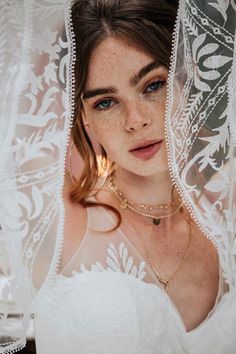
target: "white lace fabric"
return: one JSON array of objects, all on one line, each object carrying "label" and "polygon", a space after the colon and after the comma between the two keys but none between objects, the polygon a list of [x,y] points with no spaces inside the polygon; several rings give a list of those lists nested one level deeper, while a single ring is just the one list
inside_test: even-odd
[{"label": "white lace fabric", "polygon": [[[236,86],[234,80],[236,69],[235,31],[236,21],[236,0],[180,0],[179,12],[173,37],[173,53],[168,85],[169,89],[166,113],[166,139],[168,143],[169,165],[173,181],[199,228],[215,245],[219,253],[223,276],[231,290],[223,296],[214,313],[204,325],[197,330],[187,334],[180,318],[158,284],[144,280],[146,268],[136,253],[132,249],[132,261],[126,244],[119,238],[109,248],[102,235],[96,252],[89,259],[89,252],[78,253],[86,259],[75,258],[74,273],[68,277],[59,274],[58,266],[63,245],[65,216],[62,192],[63,188],[66,156],[74,104],[74,83],[73,70],[75,58],[74,38],[69,13],[69,0],[3,0],[0,7],[0,85],[2,96],[0,112],[0,224],[2,229],[0,241],[4,246],[9,257],[10,269],[6,264],[5,256],[0,258],[0,353],[14,353],[24,345],[28,323],[32,312],[37,311],[38,353],[75,353],[79,345],[82,353],[146,353],[215,353],[234,354],[236,322],[235,316],[236,252],[235,130]],[[114,257],[117,253],[125,261],[120,269]],[[89,271],[76,267],[82,264],[86,267],[94,265]],[[115,299],[116,288],[120,288],[120,297]],[[42,296],[45,301],[33,303]],[[109,251],[109,265],[105,262]],[[90,334],[94,328],[94,338]]]},{"label": "white lace fabric", "polygon": [[[60,354],[76,352],[88,354],[92,353],[137,354],[145,353],[152,354],[161,353],[192,354],[213,352],[217,354],[224,353],[230,354],[234,352],[236,341],[234,334],[236,322],[236,289],[224,289],[224,278],[220,279],[218,294],[215,305],[203,322],[194,329],[187,332],[180,314],[169,296],[157,282],[150,268],[137,252],[121,229],[116,230],[108,235],[102,235],[93,230],[106,230],[115,224],[111,217],[102,207],[87,209],[88,217],[88,224],[84,240],[68,264],[39,295],[35,304],[35,319],[37,354],[54,352]],[[224,326],[221,325],[224,318]],[[214,338],[217,332],[218,336]]]}]

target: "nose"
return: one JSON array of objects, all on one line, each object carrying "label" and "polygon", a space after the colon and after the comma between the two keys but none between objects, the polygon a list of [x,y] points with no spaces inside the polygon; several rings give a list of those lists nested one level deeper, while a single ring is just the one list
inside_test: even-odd
[{"label": "nose", "polygon": [[130,104],[125,114],[126,115],[125,120],[125,127],[126,131],[131,132],[135,132],[139,131],[150,124],[151,123],[151,119],[148,113],[148,110],[143,106],[134,102],[135,103]]}]

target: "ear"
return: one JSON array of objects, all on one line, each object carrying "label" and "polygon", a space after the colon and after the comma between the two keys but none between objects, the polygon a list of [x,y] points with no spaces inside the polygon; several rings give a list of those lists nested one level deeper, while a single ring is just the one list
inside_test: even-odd
[{"label": "ear", "polygon": [[89,125],[85,112],[83,107],[82,106],[81,113],[82,120],[84,127],[88,127]]}]

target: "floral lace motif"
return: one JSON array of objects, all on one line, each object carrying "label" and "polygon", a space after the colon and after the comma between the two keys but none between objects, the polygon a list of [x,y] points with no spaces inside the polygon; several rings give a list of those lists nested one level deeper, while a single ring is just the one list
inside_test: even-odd
[{"label": "floral lace motif", "polygon": [[[168,99],[173,105],[168,104],[166,127],[166,134],[168,143],[169,159],[173,178],[178,189],[200,229],[215,245],[218,249],[224,270],[228,275],[228,282],[236,286],[236,257],[235,248],[236,219],[235,194],[235,188],[236,184],[235,171],[232,167],[235,162],[233,123],[235,119],[234,115],[229,113],[228,105],[234,96],[230,96],[229,88],[233,79],[231,75],[234,52],[234,44],[236,9],[235,0],[205,2],[201,1],[188,0],[180,3],[180,13],[181,19],[173,53],[174,59],[171,70],[176,75],[170,76],[169,95]],[[174,104],[176,95],[179,97],[178,104]]]},{"label": "floral lace motif", "polygon": [[[109,246],[107,250],[107,254],[106,261],[107,267],[105,267],[99,262],[95,262],[97,263],[91,265],[89,270],[100,271],[104,271],[106,270],[118,272],[123,272],[130,275],[142,280],[145,278],[146,274],[145,267],[147,262],[143,261],[140,262],[139,266],[134,265],[134,260],[132,256],[129,256],[127,247],[126,247],[124,242],[121,242],[118,249],[115,247],[113,243],[109,243]],[[81,263],[80,270],[83,272],[89,271],[88,270],[83,263],[82,265]]]},{"label": "floral lace motif", "polygon": [[[74,36],[67,6],[70,0],[33,0],[27,1],[5,0],[0,5],[0,53],[0,86],[3,103],[0,108],[0,222],[7,250],[10,254],[17,282],[12,275],[1,289],[1,299],[8,303],[11,297],[21,299],[22,312],[28,314],[28,306],[35,294],[36,289],[47,283],[56,273],[59,256],[62,246],[64,218],[64,208],[62,194],[66,152],[74,104],[73,99],[74,89],[73,65],[75,58],[73,40]],[[173,180],[200,229],[212,240],[220,252],[221,264],[230,285],[236,288],[236,239],[235,172],[232,167],[235,163],[235,109],[227,110],[236,98],[233,74],[236,70],[235,55],[236,0],[180,0],[179,14],[174,35],[175,39],[169,83],[169,90],[166,119],[166,139],[168,147],[169,163]],[[107,253],[107,269],[129,273],[141,279],[145,276],[144,264],[135,265],[125,246],[121,244],[118,249],[110,243]],[[1,312],[6,320],[9,309],[0,303]],[[11,336],[13,341],[25,334],[24,324],[21,332]],[[0,342],[2,352],[15,352],[14,343],[4,350]],[[0,273],[9,276],[5,261]],[[106,269],[102,264],[96,262],[92,269]]]}]

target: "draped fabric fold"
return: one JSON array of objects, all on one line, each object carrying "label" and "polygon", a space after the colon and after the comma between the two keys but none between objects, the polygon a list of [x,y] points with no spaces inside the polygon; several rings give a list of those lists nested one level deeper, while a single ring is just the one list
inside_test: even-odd
[{"label": "draped fabric fold", "polygon": [[[0,336],[0,353],[10,352],[21,347],[32,311],[31,306],[38,289],[56,272],[63,234],[63,219],[64,211],[62,199],[62,183],[64,172],[64,163],[71,109],[70,92],[71,87],[69,78],[72,52],[69,38],[67,34],[70,26],[69,17],[69,5],[64,1],[13,1],[5,1],[2,11],[3,35],[7,38],[0,44],[3,55],[1,78],[2,90],[4,99],[1,108],[1,170],[0,174],[1,186],[1,223],[3,237],[9,256],[9,270],[2,275],[2,286]],[[15,301],[18,307],[10,309]]]},{"label": "draped fabric fold", "polygon": [[235,99],[235,86],[234,82],[235,64],[235,28],[236,24],[235,1],[224,1],[206,2],[189,0],[180,4],[180,20],[176,34],[176,42],[169,88],[169,104],[167,108],[167,138],[169,142],[169,150],[170,166],[174,179],[196,222],[209,239],[213,241],[219,251],[224,268],[229,277],[228,282],[235,287],[235,254],[231,251],[235,249],[235,171],[234,167],[235,151],[235,119],[233,111]]},{"label": "draped fabric fold", "polygon": [[[28,326],[34,312],[34,302],[57,272],[63,243],[65,213],[62,193],[74,103],[74,86],[73,67],[75,59],[74,37],[70,15],[70,2],[65,0],[9,0],[3,0],[0,9],[0,85],[1,92],[0,117],[0,282],[0,353],[13,353],[24,345]],[[236,287],[236,172],[235,168],[236,128],[236,84],[236,0],[180,0],[173,40],[173,44],[166,111],[166,138],[172,179],[198,226],[216,246],[219,252],[224,273],[230,287]]]}]

